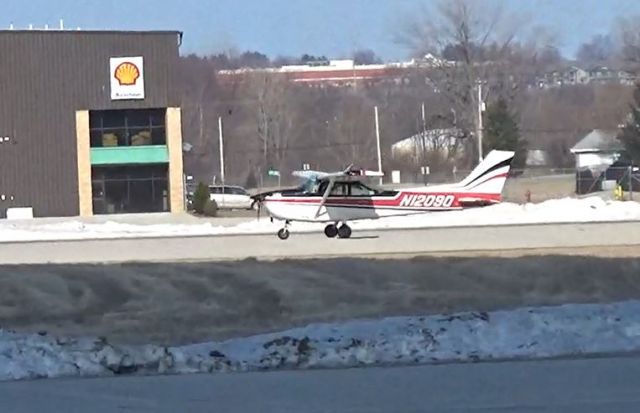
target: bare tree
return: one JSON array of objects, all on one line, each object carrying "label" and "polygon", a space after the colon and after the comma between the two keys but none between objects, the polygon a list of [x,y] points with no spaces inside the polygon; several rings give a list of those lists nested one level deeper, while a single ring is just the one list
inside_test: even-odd
[{"label": "bare tree", "polygon": [[376,166],[376,153],[374,119],[374,102],[362,95],[350,94],[341,97],[332,111],[334,116],[327,121],[328,137],[328,144],[333,146],[329,155],[336,161],[338,166],[343,167],[353,163],[372,168]]},{"label": "bare tree", "polygon": [[581,62],[589,64],[604,64],[609,63],[615,54],[615,46],[613,40],[610,35],[596,35],[589,41],[581,45],[577,54],[577,59]]},{"label": "bare tree", "polygon": [[631,16],[629,17],[622,17],[617,20],[614,29],[615,37],[620,46],[620,54],[623,61],[637,67],[640,63],[640,23],[638,23],[638,16]]},{"label": "bare tree", "polygon": [[273,167],[281,169],[285,164],[289,148],[294,142],[297,136],[296,132],[300,126],[299,111],[297,111],[297,99],[295,87],[284,76],[272,73],[258,73],[251,76],[247,85],[249,94],[255,98],[255,132],[262,156],[261,164],[265,167]]},{"label": "bare tree", "polygon": [[469,131],[476,130],[478,124],[476,83],[480,80],[487,83],[487,90],[499,88],[504,89],[509,78],[502,68],[504,61],[511,53],[511,46],[524,22],[517,17],[506,13],[500,2],[479,2],[471,0],[444,0],[439,2],[434,10],[423,8],[421,12],[415,15],[401,31],[398,40],[411,48],[415,55],[423,57],[426,53],[436,56],[443,56],[443,51],[451,60],[442,59],[433,61],[433,70],[427,75],[448,99],[451,107],[458,113],[457,121],[459,126]]},{"label": "bare tree", "polygon": [[354,51],[352,55],[355,64],[360,65],[381,64],[382,60],[378,57],[374,51],[370,49],[360,49]]}]

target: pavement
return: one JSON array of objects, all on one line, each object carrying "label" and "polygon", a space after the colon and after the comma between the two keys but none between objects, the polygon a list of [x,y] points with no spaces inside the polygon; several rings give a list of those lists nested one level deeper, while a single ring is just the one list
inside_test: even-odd
[{"label": "pavement", "polygon": [[0,264],[92,263],[147,262],[214,261],[240,260],[250,258],[269,260],[296,258],[363,257],[406,257],[458,253],[465,255],[475,252],[490,251],[497,252],[545,249],[552,251],[559,248],[632,247],[640,246],[640,222],[613,222],[608,223],[552,224],[517,225],[505,226],[406,229],[354,232],[352,239],[329,239],[319,233],[294,233],[285,241],[280,240],[274,235],[231,235],[72,241],[47,241],[4,243],[0,251]]},{"label": "pavement", "polygon": [[317,370],[230,374],[54,380],[0,383],[0,397],[3,411],[15,413],[47,411],[51,413],[74,412],[214,412],[308,413],[333,412],[355,413],[472,412],[517,412],[600,413],[605,412],[632,413],[640,412],[640,357],[507,362],[390,368],[367,368],[343,370]]}]

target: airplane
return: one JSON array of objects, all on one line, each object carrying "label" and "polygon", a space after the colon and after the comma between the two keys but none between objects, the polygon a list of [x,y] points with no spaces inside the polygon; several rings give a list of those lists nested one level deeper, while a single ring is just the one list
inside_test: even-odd
[{"label": "airplane", "polygon": [[358,169],[351,166],[342,171],[330,173],[318,171],[294,171],[293,175],[303,179],[303,184],[295,188],[260,193],[252,197],[260,209],[263,204],[267,209],[271,218],[285,222],[283,228],[278,231],[277,236],[283,240],[289,239],[289,227],[292,222],[306,222],[327,223],[323,233],[330,238],[349,238],[353,232],[347,222],[359,220],[419,214],[428,212],[460,210],[464,208],[479,207],[501,203],[502,193],[515,153],[511,151],[492,150],[467,177],[458,183],[441,185],[426,186],[396,190],[381,190],[367,185],[363,182],[366,178],[384,176],[381,172]]}]

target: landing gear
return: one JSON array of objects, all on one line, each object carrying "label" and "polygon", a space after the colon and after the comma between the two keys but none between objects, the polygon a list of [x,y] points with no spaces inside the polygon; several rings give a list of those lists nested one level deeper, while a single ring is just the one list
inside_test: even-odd
[{"label": "landing gear", "polygon": [[338,235],[339,231],[336,225],[332,224],[330,224],[326,226],[324,230],[324,234],[329,238],[334,238]]},{"label": "landing gear", "polygon": [[282,240],[285,240],[289,238],[290,234],[288,227],[290,225],[290,221],[285,221],[285,225],[284,228],[280,229],[277,234],[278,238]]},{"label": "landing gear", "polygon": [[283,228],[278,231],[277,235],[279,239],[284,240],[288,239],[290,234],[288,229],[287,228]]},{"label": "landing gear", "polygon": [[341,238],[350,238],[352,231],[350,227],[346,224],[342,224],[338,229],[338,237]]}]

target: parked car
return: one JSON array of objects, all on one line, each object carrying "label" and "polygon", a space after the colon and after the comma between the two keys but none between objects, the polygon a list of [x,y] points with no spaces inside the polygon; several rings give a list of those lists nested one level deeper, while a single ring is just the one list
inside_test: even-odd
[{"label": "parked car", "polygon": [[249,193],[243,187],[227,185],[209,185],[210,199],[215,201],[220,209],[255,209],[254,201],[251,198]]}]

